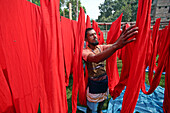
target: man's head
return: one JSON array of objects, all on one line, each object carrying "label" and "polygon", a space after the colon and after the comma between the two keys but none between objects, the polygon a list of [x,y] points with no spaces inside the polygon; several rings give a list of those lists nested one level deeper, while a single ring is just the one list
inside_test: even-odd
[{"label": "man's head", "polygon": [[98,45],[99,44],[96,32],[95,31],[93,28],[87,28],[85,32],[85,41],[86,41],[90,44],[94,46]]}]

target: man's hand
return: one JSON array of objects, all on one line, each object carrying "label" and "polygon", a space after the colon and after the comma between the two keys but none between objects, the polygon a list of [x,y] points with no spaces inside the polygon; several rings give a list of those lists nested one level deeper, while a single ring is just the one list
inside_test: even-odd
[{"label": "man's hand", "polygon": [[129,38],[137,34],[138,32],[138,27],[135,27],[135,25],[131,26],[130,27],[126,29],[124,25],[123,28],[123,30],[120,36],[115,43],[115,44],[117,47],[117,49],[119,49],[123,47],[127,44],[136,40],[136,38],[135,38],[128,40]]},{"label": "man's hand", "polygon": [[93,62],[97,63],[105,60],[108,58],[119,49],[123,47],[127,44],[134,41],[135,39],[136,41],[136,38],[130,39],[129,38],[137,34],[138,32],[138,27],[132,26],[126,29],[125,30],[125,26],[124,25],[123,30],[120,36],[116,42],[106,49],[100,53],[98,54],[89,54],[87,58],[88,63],[89,62]]}]

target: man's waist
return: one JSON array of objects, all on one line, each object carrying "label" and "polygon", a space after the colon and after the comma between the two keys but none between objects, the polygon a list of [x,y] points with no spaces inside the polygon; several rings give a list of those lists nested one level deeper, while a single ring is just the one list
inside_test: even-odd
[{"label": "man's waist", "polygon": [[88,78],[94,81],[99,81],[105,79],[106,79],[107,75],[108,74],[104,73],[98,76],[92,77],[90,77]]}]

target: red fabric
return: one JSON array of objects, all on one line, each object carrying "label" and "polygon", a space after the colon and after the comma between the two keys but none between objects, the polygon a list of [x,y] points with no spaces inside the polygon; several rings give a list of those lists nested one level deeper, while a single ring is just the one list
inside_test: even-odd
[{"label": "red fabric", "polygon": [[75,38],[76,38],[75,41],[75,50],[74,61],[73,78],[72,96],[72,113],[76,113],[77,107],[77,99],[78,89],[79,91],[79,102],[82,104],[86,104],[86,88],[85,84],[84,73],[82,59],[82,52],[84,44],[84,40],[85,26],[85,14],[83,8],[80,8],[79,18],[78,19],[77,34]]},{"label": "red fabric", "polygon": [[89,28],[91,28],[91,23],[90,18],[87,14],[86,23],[86,29]]},{"label": "red fabric", "polygon": [[112,24],[109,31],[108,32],[106,43],[108,44],[113,43],[117,40],[120,35],[121,31],[120,32],[121,25],[121,21],[123,13],[119,16],[119,18],[113,22],[112,23]]},{"label": "red fabric", "polygon": [[[75,50],[75,43],[77,32],[77,28],[78,22],[74,20],[71,20],[72,27],[73,33],[73,37],[74,41],[73,39],[73,46]],[[74,64],[74,60],[73,58],[72,64],[71,68],[72,66],[71,70],[71,73],[73,73]]]},{"label": "red fabric", "polygon": [[[4,53],[1,43],[0,45],[0,66],[2,69],[6,69],[6,65]],[[1,37],[1,36],[0,35],[0,37]]]},{"label": "red fabric", "polygon": [[97,37],[99,32],[98,29],[99,31],[98,27],[98,24],[94,19],[92,22],[92,28],[96,31]]},{"label": "red fabric", "polygon": [[168,55],[166,64],[166,68],[165,83],[165,89],[164,96],[163,109],[165,113],[169,113],[170,111],[169,104],[170,106],[170,22],[169,20],[169,24],[167,32],[168,33],[166,38],[167,40],[167,48],[168,48],[166,52],[167,52]]},{"label": "red fabric", "polygon": [[[6,64],[6,68],[7,74],[4,76],[8,78],[8,80],[6,79],[9,84],[8,85],[8,89],[7,87],[6,92],[4,88],[4,93],[6,93],[6,96],[9,96],[7,102],[9,110],[11,106],[11,102],[9,103],[8,103],[11,98],[10,94],[11,96],[12,94],[12,102],[14,105],[15,109],[17,113],[24,113],[28,112],[30,113],[34,113],[38,111],[39,102],[40,98],[40,76],[38,68],[39,60],[38,52],[39,50],[37,42],[39,42],[37,40],[39,37],[39,32],[40,28],[39,28],[41,20],[40,19],[40,12],[39,7],[27,1],[21,0],[13,0],[7,1],[9,0],[5,1],[0,1],[1,6],[0,7],[0,16],[1,14],[0,23],[0,36],[1,42],[0,42],[4,51],[4,55]],[[0,82],[4,83],[5,86],[5,80]],[[9,86],[11,91],[9,95]]]},{"label": "red fabric", "polygon": [[45,92],[46,97],[43,98],[41,109],[43,112],[41,113],[59,113],[63,112],[64,113],[68,112],[67,101],[66,95],[65,78],[64,61],[63,54],[63,50],[61,32],[61,27],[59,9],[59,1],[57,1],[51,0],[53,1],[40,0],[42,13],[42,23],[43,23],[42,27],[41,46],[41,61],[43,68],[44,72],[44,76]]},{"label": "red fabric", "polygon": [[[155,89],[157,86],[155,86],[156,84],[159,85],[159,83],[156,83],[155,85],[155,81],[152,85],[153,78],[153,74],[154,66],[156,60],[157,52],[158,35],[159,32],[157,31],[159,31],[160,19],[157,19],[154,27],[153,28],[152,39],[153,43],[151,55],[149,63],[149,74],[148,76],[150,85],[151,85],[149,90],[148,93],[145,89],[145,76],[143,77],[144,81],[143,79],[142,91],[146,94],[148,94],[152,93]],[[156,78],[160,80],[160,77],[162,73],[161,71],[155,71],[160,73],[156,73],[154,76],[154,80],[156,80]],[[160,67],[159,69],[161,69]],[[151,91],[152,89],[152,92]]]},{"label": "red fabric", "polygon": [[99,37],[100,27],[99,29],[98,24],[94,19],[92,22],[92,27],[96,32],[96,36],[97,34],[99,45],[100,43],[100,35]]},{"label": "red fabric", "polygon": [[[115,86],[119,81],[119,75],[117,67],[117,53],[116,51],[113,55],[106,60],[106,70],[108,77],[109,82],[108,80],[108,82],[109,90],[113,90]],[[107,39],[106,43],[107,41],[107,44],[112,44],[117,40],[120,35],[121,31],[120,33],[121,24],[122,16],[124,14],[121,14],[118,19],[113,22],[111,26],[111,29],[109,31],[110,35],[108,35]]]},{"label": "red fabric", "polygon": [[165,81],[165,89],[164,96],[163,109],[165,113],[169,113],[170,111],[169,104],[170,106],[170,20],[169,22],[168,33],[167,38],[167,42],[168,48],[169,48],[167,52],[168,56],[166,64],[166,68]]},{"label": "red fabric", "polygon": [[138,4],[138,8],[136,24],[139,28],[139,30],[138,34],[136,38],[135,46],[133,51],[132,62],[130,69],[129,76],[126,89],[123,100],[122,108],[121,113],[125,113],[129,112],[131,113],[134,111],[135,107],[138,97],[141,86],[141,81],[142,77],[145,72],[145,62],[146,54],[147,40],[149,39],[150,33],[150,18],[151,4],[151,0],[139,0]]},{"label": "red fabric", "polygon": [[[129,54],[127,54],[127,59],[131,59],[127,62],[126,62],[127,60],[124,61],[122,69],[121,77],[119,82],[115,89],[111,94],[114,97],[112,98],[116,98],[119,95],[126,84],[127,84],[127,87],[124,95],[121,113],[133,112],[136,104],[139,93],[141,86],[141,80],[143,75],[145,71],[145,64],[146,50],[145,52],[148,43],[147,42],[149,38],[150,34],[150,16],[151,4],[151,0],[139,0],[138,8],[136,25],[139,27],[138,35],[137,35],[135,43],[129,44],[132,45],[134,44],[133,50],[131,55]],[[124,64],[127,67],[125,68],[124,69]],[[131,48],[126,48],[129,49]],[[127,46],[129,46],[128,44]],[[126,52],[128,52],[127,50]]]},{"label": "red fabric", "polygon": [[69,84],[69,78],[71,71],[73,58],[74,50],[74,43],[73,32],[71,20],[62,16],[61,17],[61,26],[62,34],[63,44],[64,56],[65,66],[66,74],[65,78],[66,86],[70,85]]},{"label": "red fabric", "polygon": [[101,45],[105,43],[104,40],[104,36],[102,31],[100,29],[100,40],[99,44]]},{"label": "red fabric", "polygon": [[151,61],[151,57],[152,53],[153,43],[151,38],[152,30],[151,29],[149,35],[150,35],[147,43],[147,47],[146,52],[147,50],[146,54],[145,65],[145,69],[148,65],[149,67],[149,65]]},{"label": "red fabric", "polygon": [[159,31],[158,43],[157,48],[158,46],[157,50],[158,48],[157,54],[159,55],[160,50],[161,46],[162,38],[163,34],[163,30],[164,29],[160,30]]},{"label": "red fabric", "polygon": [[0,87],[1,85],[0,90],[0,112],[3,113],[15,113],[14,104],[13,106],[12,96],[9,85],[7,82],[7,80],[6,80],[1,67],[0,68]]}]

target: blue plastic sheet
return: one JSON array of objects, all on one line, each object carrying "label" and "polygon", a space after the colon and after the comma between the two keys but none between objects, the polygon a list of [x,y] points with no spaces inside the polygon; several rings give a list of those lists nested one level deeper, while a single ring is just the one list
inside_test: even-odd
[{"label": "blue plastic sheet", "polygon": [[[164,88],[163,88],[160,86],[158,86],[152,94],[148,95],[144,94],[142,91],[140,91],[137,103],[135,108],[134,113],[163,113],[163,109],[162,109],[164,97]],[[125,91],[124,89],[119,97],[118,97],[114,100],[111,98],[108,105],[108,109],[107,110],[103,110],[103,113],[120,113],[121,109],[122,108],[123,96],[125,92]],[[86,113],[86,107],[77,106],[77,109],[84,112],[85,113]],[[146,86],[146,90],[149,90],[149,87],[151,86],[145,85]]]},{"label": "blue plastic sheet", "polygon": [[[158,86],[152,94],[148,95],[145,94],[141,91],[140,91],[137,103],[135,108],[134,113],[138,112],[141,113],[163,113],[163,109],[162,109],[164,97],[164,88],[163,88],[160,86]],[[108,107],[108,113],[120,113],[122,107],[123,97],[123,96],[125,92],[125,91],[124,89],[120,96],[115,99],[116,100],[110,99]],[[149,90],[149,86],[148,85],[144,85],[146,86],[146,90]]]}]

